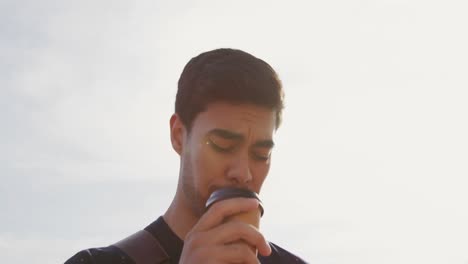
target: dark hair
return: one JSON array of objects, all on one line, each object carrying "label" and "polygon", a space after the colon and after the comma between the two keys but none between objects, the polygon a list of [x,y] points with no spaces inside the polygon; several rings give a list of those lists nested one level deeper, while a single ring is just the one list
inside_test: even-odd
[{"label": "dark hair", "polygon": [[281,122],[284,96],[281,83],[277,74],[270,65],[246,52],[234,49],[218,49],[205,52],[191,59],[185,67],[179,79],[175,105],[175,110],[188,130],[190,131],[193,121],[199,113],[205,111],[206,107],[211,103],[221,101],[232,103],[249,103],[271,109],[276,111],[276,128],[278,128]]}]

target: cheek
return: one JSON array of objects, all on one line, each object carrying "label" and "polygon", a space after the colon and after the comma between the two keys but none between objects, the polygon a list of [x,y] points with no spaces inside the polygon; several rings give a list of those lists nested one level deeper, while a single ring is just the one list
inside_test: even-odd
[{"label": "cheek", "polygon": [[269,172],[270,166],[270,164],[261,163],[259,164],[255,164],[251,165],[253,177],[253,182],[255,189],[260,190],[261,187],[267,176]]},{"label": "cheek", "polygon": [[220,177],[223,177],[223,171],[226,166],[225,161],[205,144],[200,144],[199,148],[197,148],[197,153],[196,157],[193,161],[193,165],[195,169],[197,175],[197,179],[200,188],[202,188],[201,192],[207,194],[211,185],[216,183]]}]

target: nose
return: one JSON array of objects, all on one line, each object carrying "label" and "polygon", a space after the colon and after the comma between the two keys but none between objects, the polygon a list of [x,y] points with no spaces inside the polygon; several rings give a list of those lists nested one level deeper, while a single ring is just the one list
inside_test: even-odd
[{"label": "nose", "polygon": [[248,155],[240,155],[230,164],[232,165],[228,168],[227,175],[229,182],[235,185],[245,186],[247,184],[252,181],[252,175],[249,162],[249,158]]}]

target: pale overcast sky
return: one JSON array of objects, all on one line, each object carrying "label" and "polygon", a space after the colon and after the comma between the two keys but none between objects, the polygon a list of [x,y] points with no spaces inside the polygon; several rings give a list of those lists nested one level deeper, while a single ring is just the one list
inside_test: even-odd
[{"label": "pale overcast sky", "polygon": [[81,249],[108,245],[144,227],[164,212],[174,194],[178,172],[178,157],[170,147],[168,121],[172,112],[178,77],[187,61],[201,52],[222,47],[243,49],[267,61],[280,73],[286,93],[286,106],[283,125],[277,133],[272,169],[261,194],[266,208],[261,229],[267,238],[313,263],[326,264],[431,264],[468,264],[468,48],[468,5],[466,1],[381,0],[375,1],[104,1],[0,0],[0,258],[3,263],[61,263]]}]

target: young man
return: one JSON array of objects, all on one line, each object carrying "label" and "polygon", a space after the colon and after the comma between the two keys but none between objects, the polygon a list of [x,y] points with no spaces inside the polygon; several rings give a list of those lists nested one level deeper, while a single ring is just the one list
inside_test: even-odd
[{"label": "young man", "polygon": [[174,199],[164,215],[135,235],[108,247],[84,250],[69,259],[65,264],[84,263],[106,264],[115,263],[129,264],[134,263],[304,263],[304,261],[278,246],[266,240],[259,230],[251,225],[237,221],[222,221],[230,216],[258,209],[258,200],[243,198],[235,198],[217,202],[206,211],[205,203],[212,192],[222,187],[238,187],[259,193],[270,167],[274,133],[280,124],[283,105],[283,92],[281,84],[275,71],[265,62],[243,51],[231,49],[219,49],[203,53],[192,59],[185,67],[179,80],[174,113],[170,120],[170,131],[172,146],[180,157],[179,181]]}]

